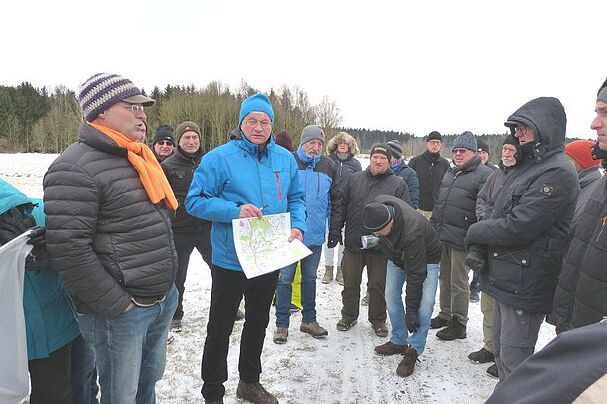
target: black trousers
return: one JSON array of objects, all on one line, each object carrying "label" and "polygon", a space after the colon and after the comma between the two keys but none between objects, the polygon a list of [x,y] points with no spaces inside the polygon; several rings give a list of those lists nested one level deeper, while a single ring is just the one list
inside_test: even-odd
[{"label": "black trousers", "polygon": [[202,377],[203,381],[202,394],[205,400],[219,400],[224,396],[225,390],[223,384],[228,378],[227,357],[230,337],[236,316],[237,310],[243,295],[245,299],[245,320],[240,341],[239,372],[241,381],[248,383],[258,382],[261,371],[261,354],[264,342],[266,329],[269,322],[269,313],[272,300],[275,292],[279,271],[248,279],[243,272],[224,269],[213,265],[211,269],[212,278],[211,301],[207,333],[202,360]]},{"label": "black trousers", "polygon": [[28,366],[31,380],[31,385],[30,404],[46,403],[63,404],[70,404],[72,399],[71,380],[71,342],[51,353],[48,358],[31,360],[28,362]]},{"label": "black trousers", "polygon": [[191,252],[196,248],[202,256],[207,265],[211,268],[211,256],[212,252],[211,248],[210,231],[211,227],[209,225],[208,229],[195,233],[174,233],[174,240],[178,258],[178,269],[175,281],[175,284],[179,293],[178,307],[172,319],[183,319],[183,298],[185,291],[185,285]]}]

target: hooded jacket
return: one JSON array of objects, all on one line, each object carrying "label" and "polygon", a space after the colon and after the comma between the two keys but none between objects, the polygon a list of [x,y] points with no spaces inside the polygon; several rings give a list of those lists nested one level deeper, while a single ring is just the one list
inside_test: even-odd
[{"label": "hooded jacket", "polygon": [[480,158],[477,154],[469,160],[462,168],[455,167],[448,170],[442,182],[430,221],[437,231],[440,241],[458,250],[465,251],[464,238],[469,227],[478,220],[475,211],[477,197],[486,180],[493,170],[482,164]]},{"label": "hooded jacket", "polygon": [[337,227],[341,220],[342,198],[341,190],[336,180],[337,168],[331,159],[325,156],[318,155],[314,157],[307,156],[300,145],[294,154],[299,170],[298,176],[305,194],[306,218],[307,230],[304,236],[304,244],[308,246],[321,246],[324,242],[328,220],[330,227],[329,233],[340,234],[340,230]]},{"label": "hooded jacket", "polygon": [[132,297],[160,296],[167,293],[173,282],[177,267],[177,257],[173,242],[170,217],[171,213],[164,203],[152,204],[137,172],[127,159],[127,151],[101,132],[86,123],[80,127],[78,142],[70,145],[50,166],[43,180],[47,232],[46,232],[47,249],[52,267],[61,274],[78,302],[78,310],[82,313],[93,311],[111,319],[120,316],[131,302]]},{"label": "hooded jacket", "polygon": [[237,271],[242,271],[235,249],[231,220],[239,218],[241,205],[252,204],[263,209],[263,215],[283,213],[289,212],[291,217],[291,227],[300,229],[306,235],[304,192],[298,174],[297,164],[292,154],[284,148],[275,144],[273,135],[263,149],[252,143],[237,129],[232,132],[229,142],[212,150],[207,153],[196,170],[186,200],[186,208],[189,214],[213,222],[211,233],[212,247],[212,264],[222,268]]},{"label": "hooded jacket", "polygon": [[521,146],[521,155],[516,164],[506,173],[501,191],[496,195],[492,217],[470,226],[466,238],[466,244],[487,244],[488,258],[488,271],[480,275],[480,289],[495,299],[514,308],[531,312],[550,313],[558,274],[561,265],[571,219],[573,215],[579,187],[575,171],[563,152],[566,122],[565,110],[556,98],[543,97],[528,102],[508,118],[507,125],[512,126],[517,123],[522,123],[533,129],[535,141]]},{"label": "hooded jacket", "polygon": [[[363,170],[361,164],[354,156],[359,154],[359,148],[354,138],[345,132],[340,132],[328,141],[327,150],[329,154],[329,158],[335,162],[337,166],[336,181],[343,191],[343,189],[352,175]],[[350,151],[345,159],[337,155],[337,149],[338,143],[347,142]]]},{"label": "hooded jacket", "polygon": [[433,227],[425,217],[405,202],[393,196],[381,195],[374,200],[376,202],[392,206],[395,212],[393,228],[388,236],[379,238],[378,247],[384,255],[399,267],[407,270],[406,295],[405,299],[407,312],[418,312],[422,296],[423,284],[427,274],[427,264],[435,264],[440,261],[441,249],[441,244]]},{"label": "hooded jacket", "polygon": [[417,174],[419,185],[419,209],[426,211],[432,211],[437,197],[438,197],[439,189],[444,176],[450,166],[449,162],[444,158],[440,156],[440,153],[433,154],[426,150],[425,152],[412,158],[409,162],[409,167],[413,168]]},{"label": "hooded jacket", "polygon": [[[48,267],[39,272],[26,270],[23,287],[23,303],[27,343],[28,360],[43,359],[75,339],[80,333],[79,327],[75,317],[74,303],[61,277],[52,268]],[[4,180],[0,179],[0,216],[13,207],[24,206],[26,214],[31,214],[38,226],[45,226],[42,200],[29,198]]]}]

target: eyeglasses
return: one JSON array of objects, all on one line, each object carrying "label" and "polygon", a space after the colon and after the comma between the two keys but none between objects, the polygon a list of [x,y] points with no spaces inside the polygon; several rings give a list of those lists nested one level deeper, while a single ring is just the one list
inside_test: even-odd
[{"label": "eyeglasses", "polygon": [[459,148],[457,149],[453,149],[452,152],[454,154],[464,154],[468,151],[470,150],[463,148]]},{"label": "eyeglasses", "polygon": [[442,141],[434,139],[435,140],[428,140],[430,141],[426,142],[434,145],[438,145],[442,143]]},{"label": "eyeglasses", "polygon": [[519,125],[515,127],[515,133],[526,133],[529,129],[529,127],[524,125]]},{"label": "eyeglasses", "polygon": [[172,142],[168,140],[161,140],[156,143],[161,146],[167,145],[165,146],[174,146],[173,142]]},{"label": "eyeglasses", "polygon": [[124,108],[130,109],[133,113],[140,112],[144,112],[144,106],[139,104],[131,104]]},{"label": "eyeglasses", "polygon": [[265,121],[267,120],[262,121],[258,121],[255,119],[248,119],[243,122],[248,126],[254,128],[258,126],[256,125],[262,125],[260,126],[264,129],[271,127],[272,123],[271,121]]}]

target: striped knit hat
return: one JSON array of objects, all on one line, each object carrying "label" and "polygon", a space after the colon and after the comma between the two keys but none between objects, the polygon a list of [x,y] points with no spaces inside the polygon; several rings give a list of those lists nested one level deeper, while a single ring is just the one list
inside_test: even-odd
[{"label": "striped knit hat", "polygon": [[116,74],[98,73],[89,78],[81,86],[78,93],[78,100],[86,120],[88,122],[92,121],[101,113],[105,111],[117,102],[122,101],[134,104],[141,104],[147,107],[154,105],[156,101],[143,95],[140,89],[135,86],[132,81]]}]

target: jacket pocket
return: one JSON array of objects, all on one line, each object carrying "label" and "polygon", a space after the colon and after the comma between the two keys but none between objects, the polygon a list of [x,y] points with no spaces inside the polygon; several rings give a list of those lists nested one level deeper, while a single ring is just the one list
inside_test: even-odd
[{"label": "jacket pocket", "polygon": [[497,288],[517,295],[523,286],[523,273],[529,265],[530,248],[517,249],[497,247],[490,247],[488,252],[489,258],[489,267],[488,280],[491,285]]}]

